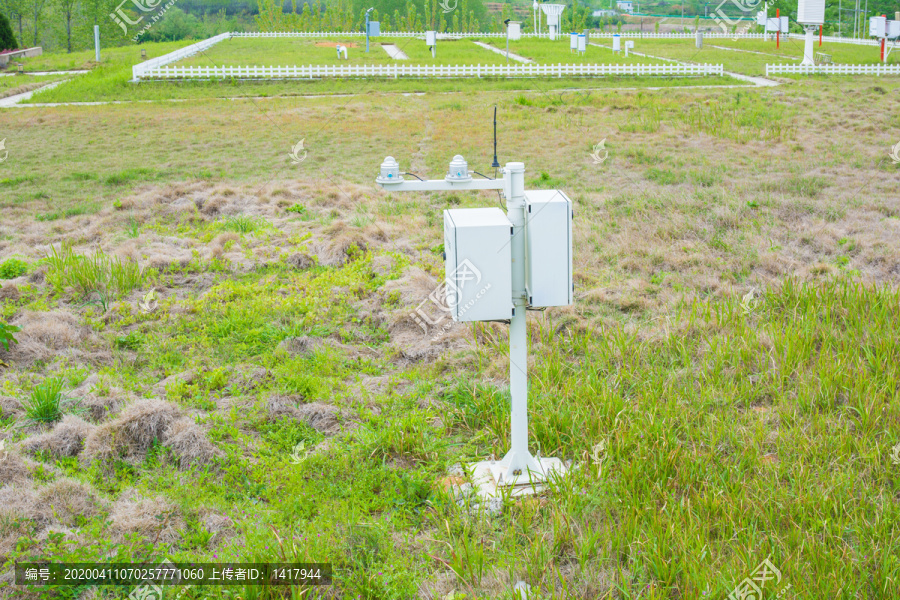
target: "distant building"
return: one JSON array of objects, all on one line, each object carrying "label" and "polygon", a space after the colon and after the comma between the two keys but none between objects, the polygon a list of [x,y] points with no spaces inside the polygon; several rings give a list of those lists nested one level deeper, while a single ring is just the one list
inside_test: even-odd
[{"label": "distant building", "polygon": [[614,10],[607,9],[603,10],[599,10],[593,11],[592,15],[594,18],[613,17],[619,14]]},{"label": "distant building", "polygon": [[617,0],[616,5],[617,9],[621,12],[632,14],[633,12],[633,4],[631,0]]}]

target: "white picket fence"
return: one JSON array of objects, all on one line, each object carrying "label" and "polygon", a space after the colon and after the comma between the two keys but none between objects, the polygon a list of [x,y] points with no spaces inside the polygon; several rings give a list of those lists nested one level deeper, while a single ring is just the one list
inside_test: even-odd
[{"label": "white picket fence", "polygon": [[840,75],[900,75],[900,65],[849,64],[808,65],[786,64],[766,64],[766,75],[785,74],[799,74],[808,75],[817,74]]},{"label": "white picket fence", "polygon": [[[265,38],[309,38],[360,37],[364,36],[364,32],[359,31],[347,32],[336,32],[321,31],[317,32],[238,32],[232,33],[232,37]],[[695,33],[672,32],[668,33],[642,32],[624,32],[617,34],[609,32],[596,32],[592,31],[589,36],[610,38],[614,35],[631,38],[645,38],[694,39]],[[437,34],[439,38],[506,38],[505,32],[449,32]],[[731,38],[762,39],[765,35],[754,33],[727,34],[719,32],[704,32],[704,38]],[[389,32],[381,31],[381,37],[424,38],[426,32]],[[548,33],[521,33],[523,38],[548,38]],[[568,41],[568,32],[557,35],[558,40]]]},{"label": "white picket fence", "polygon": [[208,66],[158,67],[143,76],[163,79],[182,78],[188,79],[263,78],[279,79],[286,78],[336,78],[369,77],[393,78],[404,77],[446,77],[457,78],[480,77],[517,77],[612,76],[619,75],[642,76],[688,76],[723,75],[723,66],[707,64],[688,65],[674,64],[528,64],[506,65],[427,65],[388,64],[384,65],[317,65],[283,66]]},{"label": "white picket fence", "polygon": [[[843,43],[850,44],[874,46],[880,45],[880,41],[869,39],[858,39],[833,36],[823,36],[822,38],[823,42]],[[789,34],[794,38],[803,40],[804,35],[802,34]],[[816,35],[816,41],[818,38]]]},{"label": "white picket fence", "polygon": [[148,73],[166,65],[191,56],[207,49],[221,41],[228,39],[233,35],[229,32],[226,32],[158,57],[147,60],[133,66],[133,81],[138,81]]},{"label": "white picket fence", "polygon": [[[364,31],[340,32],[317,31],[319,32],[238,32],[232,33],[232,37],[295,38],[363,37]],[[695,39],[695,32],[624,32],[618,33],[590,31],[590,38],[612,38],[615,34],[625,38],[664,39]],[[766,39],[766,33],[726,33],[719,31],[703,31],[704,38],[709,39],[727,38],[738,39]],[[506,38],[505,32],[449,32],[437,34],[439,38]],[[822,41],[863,45],[879,45],[879,41],[868,39],[859,39],[831,36],[824,36]],[[424,38],[425,32],[383,32],[381,37],[416,38]],[[521,33],[523,38],[548,38],[548,33]],[[803,40],[805,34],[801,33],[792,33],[784,36]],[[556,36],[560,40],[568,42],[568,32]],[[774,39],[774,34],[770,33],[769,38]]]}]

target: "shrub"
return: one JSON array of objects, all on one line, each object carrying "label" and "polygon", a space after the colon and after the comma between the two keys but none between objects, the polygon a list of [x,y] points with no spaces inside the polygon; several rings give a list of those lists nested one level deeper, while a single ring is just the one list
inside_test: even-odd
[{"label": "shrub", "polygon": [[7,324],[1,321],[0,322],[0,345],[8,352],[11,344],[17,343],[12,333],[19,332],[21,328]]},{"label": "shrub", "polygon": [[14,50],[18,48],[18,44],[13,32],[12,28],[7,18],[0,12],[0,51],[9,50]]},{"label": "shrub", "polygon": [[15,258],[11,258],[0,264],[0,279],[12,279],[24,275],[27,271],[28,266],[26,262]]}]

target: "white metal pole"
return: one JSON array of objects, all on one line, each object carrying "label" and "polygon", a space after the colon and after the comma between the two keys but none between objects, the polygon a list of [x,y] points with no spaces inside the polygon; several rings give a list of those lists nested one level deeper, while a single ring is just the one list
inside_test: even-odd
[{"label": "white metal pole", "polygon": [[501,463],[506,470],[506,480],[520,475],[527,479],[529,471],[540,472],[540,467],[528,450],[528,424],[527,345],[525,267],[525,216],[524,163],[512,162],[505,165],[504,175],[507,180],[507,216],[513,226],[513,234],[511,242],[512,272],[512,301],[516,311],[510,322],[510,381],[511,403],[511,448]]},{"label": "white metal pole", "polygon": [[814,52],[813,48],[814,44],[814,33],[816,29],[814,25],[805,25],[805,32],[804,55],[801,65],[815,65],[813,57]]},{"label": "white metal pole", "polygon": [[98,25],[95,25],[94,28],[95,53],[95,60],[98,64],[100,61],[100,30]]}]

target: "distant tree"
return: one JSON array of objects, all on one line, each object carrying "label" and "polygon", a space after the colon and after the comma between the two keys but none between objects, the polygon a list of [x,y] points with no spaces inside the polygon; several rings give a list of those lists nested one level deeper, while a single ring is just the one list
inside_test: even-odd
[{"label": "distant tree", "polygon": [[66,43],[67,52],[72,53],[72,39],[74,23],[80,12],[81,4],[80,0],[53,0],[53,5],[63,22],[57,25],[61,25],[64,31]]},{"label": "distant tree", "polygon": [[40,42],[44,14],[44,10],[47,0],[28,0],[29,15],[31,18],[31,23],[33,30],[33,46],[38,46]]},{"label": "distant tree", "polygon": [[0,0],[0,12],[4,13],[7,17],[11,26],[15,26],[18,31],[18,39],[24,39],[23,26],[23,16],[26,10],[25,4],[25,0]]},{"label": "distant tree", "polygon": [[18,45],[11,26],[5,15],[0,12],[0,51],[7,50],[17,49]]}]

